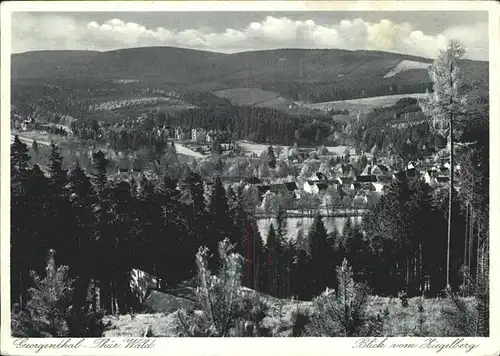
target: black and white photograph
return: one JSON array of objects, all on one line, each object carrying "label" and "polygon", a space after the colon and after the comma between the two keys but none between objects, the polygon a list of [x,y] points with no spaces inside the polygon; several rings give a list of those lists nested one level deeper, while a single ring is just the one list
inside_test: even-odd
[{"label": "black and white photograph", "polygon": [[164,2],[161,9],[136,11],[114,6],[113,11],[90,8],[74,11],[63,1],[59,8],[11,11],[8,27],[9,45],[9,78],[2,77],[2,129],[2,183],[10,178],[8,199],[2,199],[2,259],[7,255],[7,270],[2,269],[2,311],[10,312],[10,335],[20,348],[45,338],[99,338],[102,348],[111,347],[114,338],[132,338],[139,348],[158,338],[212,337],[307,338],[362,338],[359,344],[377,338],[423,338],[432,352],[441,347],[436,338],[449,337],[452,352],[469,352],[465,338],[492,337],[490,251],[490,163],[490,95],[491,13],[477,4],[475,11],[435,10],[344,10],[285,6],[226,11],[220,3],[212,10],[170,11]]}]

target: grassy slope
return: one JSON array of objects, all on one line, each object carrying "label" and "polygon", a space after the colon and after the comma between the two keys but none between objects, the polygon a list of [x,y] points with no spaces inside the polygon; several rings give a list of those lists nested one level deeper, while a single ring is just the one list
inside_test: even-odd
[{"label": "grassy slope", "polygon": [[221,90],[213,93],[219,97],[224,98],[230,101],[234,105],[255,105],[262,104],[274,99],[279,98],[279,94],[273,92],[260,89],[256,88],[236,88],[232,89]]},{"label": "grassy slope", "polygon": [[420,98],[424,97],[427,94],[423,93],[424,94],[404,94],[384,96],[366,98],[349,100],[326,102],[310,104],[305,104],[303,105],[311,109],[315,109],[324,110],[328,108],[333,109],[347,109],[350,113],[354,114],[360,111],[367,112],[377,107],[390,106],[395,104],[400,99],[409,97]]},{"label": "grassy slope", "polygon": [[[106,337],[142,336],[148,325],[150,325],[154,335],[162,337],[171,336],[178,336],[182,331],[175,313],[165,314],[160,313],[152,314],[139,314],[133,319],[128,315],[118,318],[111,316],[106,318],[112,323],[112,328],[104,333]],[[417,298],[409,298],[409,307],[403,308],[399,300],[379,297],[374,296],[369,299],[367,311],[374,316],[386,309],[389,311],[389,316],[385,324],[383,332],[384,336],[414,336],[418,330],[419,313],[417,311]],[[443,309],[447,309],[452,307],[450,299],[424,299],[423,309],[424,325],[424,331],[426,335],[440,337],[453,335],[453,331],[446,322],[443,313]],[[312,309],[312,303],[280,300],[269,297],[273,307],[269,316],[263,322],[272,327],[277,336],[290,336],[292,325],[292,314],[298,307],[302,309]],[[280,325],[283,326],[283,330],[278,331]]]}]

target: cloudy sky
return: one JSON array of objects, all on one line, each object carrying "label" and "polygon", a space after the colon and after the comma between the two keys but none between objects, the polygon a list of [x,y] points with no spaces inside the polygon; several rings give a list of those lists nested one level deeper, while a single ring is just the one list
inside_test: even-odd
[{"label": "cloudy sky", "polygon": [[488,60],[488,12],[422,12],[338,12],[132,12],[81,12],[77,13],[59,12],[14,12],[12,19],[12,52],[16,53],[37,50],[83,49],[104,51],[122,48],[149,46],[174,46],[229,53],[252,50],[282,48],[328,48],[380,50],[430,57],[434,57],[439,49],[444,48],[449,38],[456,38],[462,41],[467,49],[469,59]]}]

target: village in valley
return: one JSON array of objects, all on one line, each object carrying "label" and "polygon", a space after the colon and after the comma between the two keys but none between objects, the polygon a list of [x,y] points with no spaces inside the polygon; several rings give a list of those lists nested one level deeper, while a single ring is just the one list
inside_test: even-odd
[{"label": "village in valley", "polygon": [[[435,190],[449,189],[450,165],[446,152],[415,160],[405,159],[397,154],[383,153],[375,146],[366,153],[349,146],[309,147],[258,144],[248,141],[228,140],[228,133],[198,128],[187,130],[180,127],[175,128],[163,126],[154,130],[156,138],[163,141],[188,162],[200,168],[200,172],[210,185],[211,177],[219,176],[224,185],[243,184],[246,189],[254,190],[258,198],[257,210],[260,217],[272,217],[276,212],[279,205],[285,206],[291,216],[313,216],[319,212],[324,216],[359,216],[362,210],[372,207],[393,181],[402,177],[417,178]],[[128,154],[114,150],[108,171],[110,178],[114,180],[140,180],[142,175],[154,181],[160,179],[165,157],[149,162],[136,153]],[[18,118],[12,122],[13,135],[17,133],[20,138],[32,143],[41,134],[48,135],[47,142],[59,139],[72,139],[74,134],[69,126]],[[459,165],[455,165],[455,188],[460,189]],[[144,113],[133,121],[138,123],[148,119]],[[109,144],[101,148],[109,151]],[[97,151],[93,147],[89,152]]]},{"label": "village in valley", "polygon": [[[205,26],[183,32],[160,27],[155,31],[117,18],[85,23],[81,30],[90,40],[98,31],[116,31],[118,37],[135,29],[153,38],[159,30],[161,42],[136,38],[133,47],[125,42],[122,49],[19,51],[11,55],[10,176],[11,331],[15,337],[388,337],[489,336],[489,161],[489,61],[479,35],[465,42],[442,35],[431,47],[424,40],[419,52],[408,52],[408,42],[399,51],[373,50],[372,38],[359,48],[350,48],[351,42],[317,49],[326,39],[315,38],[306,49],[301,43],[311,36],[388,25],[397,18],[372,23],[359,17],[324,26],[297,13],[282,18],[255,13],[262,21],[248,23],[235,16],[218,18],[240,23],[241,31],[227,27],[222,33],[236,38],[268,36],[275,25],[306,36],[277,46],[226,53],[227,48],[183,48],[179,43],[206,30]],[[217,35],[214,31],[188,43],[208,43]],[[413,30],[411,42],[434,37]],[[164,12],[159,15],[167,24],[177,19]],[[166,46],[163,39],[177,33],[177,40]],[[148,21],[142,14],[129,13],[140,21]],[[18,41],[30,37],[18,31]],[[435,26],[422,19],[418,26]],[[352,38],[366,36],[362,30]]]}]

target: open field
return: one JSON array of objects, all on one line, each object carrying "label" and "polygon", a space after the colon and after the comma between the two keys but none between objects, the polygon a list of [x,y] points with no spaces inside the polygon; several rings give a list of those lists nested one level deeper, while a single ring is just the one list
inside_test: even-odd
[{"label": "open field", "polygon": [[32,145],[33,141],[36,140],[37,144],[45,146],[50,146],[51,141],[57,142],[66,140],[60,136],[46,132],[42,131],[38,131],[32,130],[34,131],[16,132],[13,131],[10,138],[11,144],[14,142],[14,138],[17,133],[20,140],[24,143],[28,145]]},{"label": "open field", "polygon": [[[418,298],[410,298],[408,307],[403,307],[399,299],[374,296],[370,296],[366,311],[372,316],[387,314],[381,334],[389,337],[416,336],[420,333],[426,336],[444,337],[449,336],[459,336],[445,320],[444,311],[453,308],[450,299],[431,298],[423,300],[423,313],[418,312]],[[129,315],[119,316],[106,316],[106,322],[111,322],[111,327],[105,332],[104,337],[135,337],[142,336],[147,328],[150,326],[154,337],[165,337],[178,336],[184,334],[175,312],[169,313],[137,314],[133,318]],[[270,297],[266,299],[271,303],[270,311],[263,321],[264,325],[270,327],[274,336],[291,336],[292,323],[292,313],[298,309],[312,311],[314,307],[312,302],[303,301],[283,300]],[[419,324],[419,317],[423,320],[422,329]]]},{"label": "open field", "polygon": [[430,63],[421,62],[408,60],[402,60],[397,66],[387,73],[384,77],[385,78],[393,77],[399,73],[410,70],[422,69],[426,69],[432,64]]},{"label": "open field", "polygon": [[[263,152],[267,152],[267,150],[270,145],[271,144],[262,144],[256,143],[249,141],[243,140],[239,140],[235,142],[237,143],[237,145],[241,148],[242,152],[247,155],[253,154],[259,155]],[[291,146],[273,145],[273,147],[283,147],[284,150],[288,149]]]},{"label": "open field", "polygon": [[310,104],[302,104],[306,107],[313,109],[324,110],[331,109],[348,110],[352,114],[360,112],[364,112],[365,113],[375,108],[393,105],[400,99],[410,97],[419,99],[425,97],[426,93],[417,93],[415,94],[403,94],[383,96],[373,97],[358,99],[339,101],[326,102]]},{"label": "open field", "polygon": [[185,155],[188,156],[196,158],[202,158],[206,157],[202,154],[194,151],[181,144],[176,143],[175,146],[177,154]]},{"label": "open field", "polygon": [[254,88],[236,88],[232,89],[221,90],[213,93],[217,96],[228,100],[234,105],[247,105],[249,106],[267,102],[274,99],[279,98],[279,94],[270,91]]},{"label": "open field", "polygon": [[[289,149],[292,146],[288,146],[269,144],[262,144],[244,140],[235,141],[241,149],[243,153],[247,155],[255,153],[256,155],[260,155],[263,152],[267,152],[268,147],[271,145],[274,147],[281,147],[285,150]],[[328,146],[324,148],[326,148],[331,154],[340,156],[345,154],[347,146]],[[307,151],[312,151],[316,150],[316,147],[310,147],[308,148],[301,148],[302,150]],[[349,149],[350,154],[355,154],[355,149]]]}]

